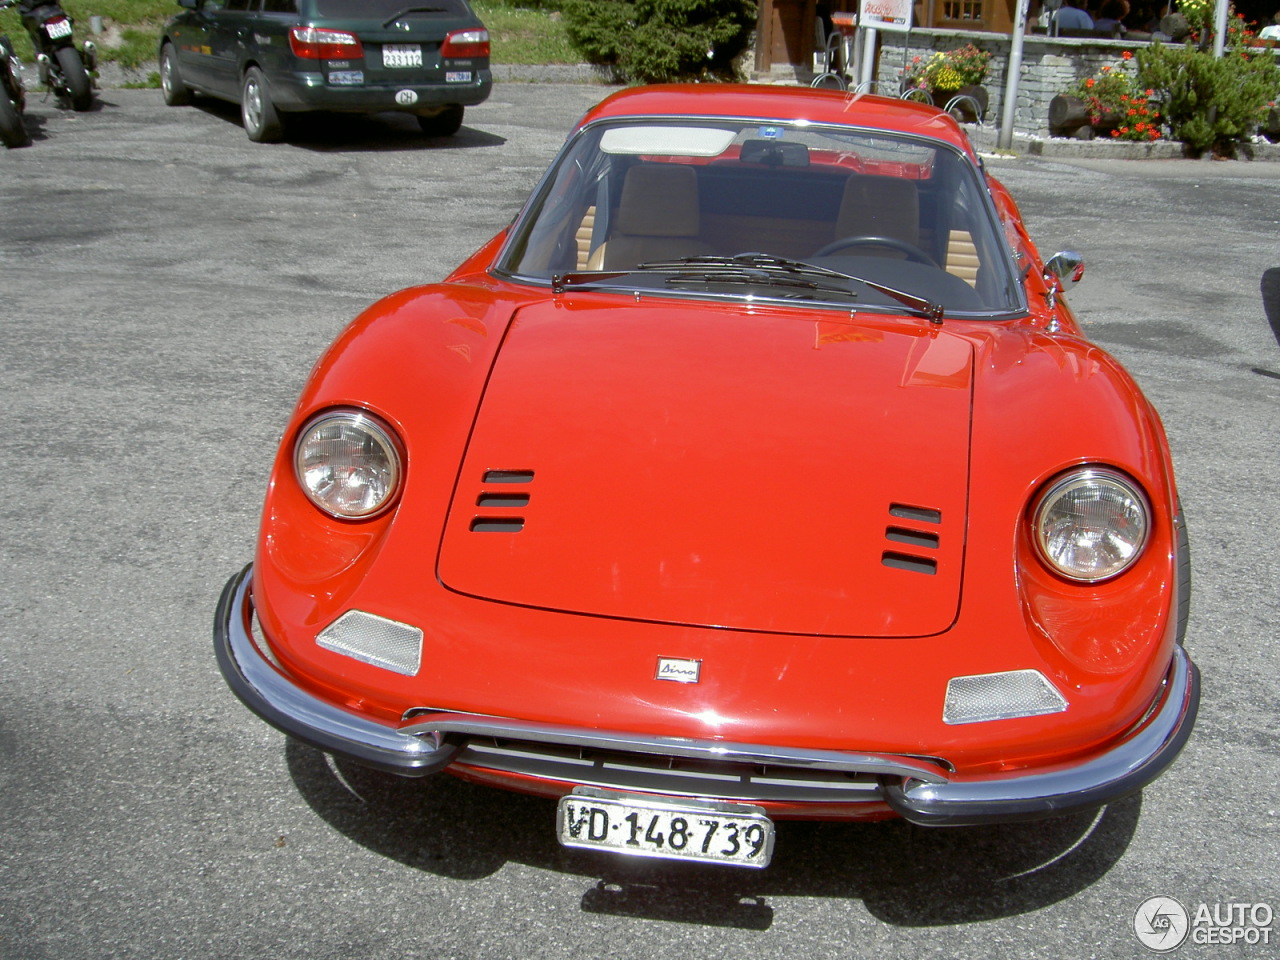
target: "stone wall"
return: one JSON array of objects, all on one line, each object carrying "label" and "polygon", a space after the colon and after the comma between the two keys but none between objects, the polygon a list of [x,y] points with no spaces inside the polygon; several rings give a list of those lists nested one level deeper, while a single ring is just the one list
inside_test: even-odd
[{"label": "stone wall", "polygon": [[[1096,74],[1103,65],[1118,63],[1124,51],[1136,49],[1133,42],[1085,38],[1052,38],[1036,35],[1025,36],[1014,121],[1014,133],[1048,137],[1048,106],[1051,99],[1079,80]],[[1008,35],[969,31],[918,28],[908,34],[881,32],[876,92],[892,96],[898,96],[903,66],[917,56],[927,57],[935,51],[944,51],[971,43],[993,55],[985,85],[990,99],[985,121],[988,126],[999,126],[1002,116],[1011,39]]]}]

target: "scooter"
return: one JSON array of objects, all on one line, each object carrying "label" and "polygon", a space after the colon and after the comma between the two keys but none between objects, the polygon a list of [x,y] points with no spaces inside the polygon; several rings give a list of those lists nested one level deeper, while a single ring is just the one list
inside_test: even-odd
[{"label": "scooter", "polygon": [[[29,2],[21,4],[22,22],[31,37],[40,81],[47,88],[52,91],[59,101],[77,111],[89,110],[93,101],[93,79],[96,72],[96,45],[87,40],[83,45],[83,53],[76,47],[73,37],[73,22],[58,4],[57,0],[35,3]],[[8,6],[18,0],[0,0],[0,5]]]},{"label": "scooter", "polygon": [[30,146],[31,138],[26,129],[23,117],[25,106],[25,94],[21,76],[21,65],[13,50],[12,44],[7,35],[0,34],[0,139],[7,148]]}]

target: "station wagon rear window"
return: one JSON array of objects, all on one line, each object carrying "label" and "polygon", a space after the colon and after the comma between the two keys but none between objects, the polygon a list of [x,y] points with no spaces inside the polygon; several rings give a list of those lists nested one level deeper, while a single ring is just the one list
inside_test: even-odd
[{"label": "station wagon rear window", "polygon": [[463,0],[315,0],[316,16],[328,19],[362,19],[383,21],[402,18],[409,19],[436,16],[472,16],[471,10]]}]

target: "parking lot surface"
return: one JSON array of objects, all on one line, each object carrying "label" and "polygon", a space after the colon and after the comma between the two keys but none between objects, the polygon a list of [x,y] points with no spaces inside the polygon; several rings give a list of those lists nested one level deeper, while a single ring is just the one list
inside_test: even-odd
[{"label": "parking lot surface", "polygon": [[[573,122],[608,91],[595,85],[506,84],[448,140],[423,139],[410,117],[307,121],[286,145],[251,145],[229,107],[164,108],[156,90],[103,90],[101,109],[76,115],[30,96],[31,148],[0,153],[0,400],[4,412],[0,622],[0,954],[6,960],[105,958],[673,958],[1069,958],[1153,956],[1134,935],[1134,913],[1154,896],[1175,898],[1191,912],[1242,904],[1280,911],[1280,629],[1280,572],[1272,527],[1280,513],[1280,349],[1261,309],[1259,277],[1280,262],[1280,164],[988,158],[988,167],[1011,188],[1043,253],[1078,248],[1090,267],[1069,299],[1091,336],[1127,364],[1165,417],[1191,533],[1195,590],[1188,644],[1204,675],[1198,730],[1174,767],[1144,792],[1095,814],[1020,826],[932,831],[901,824],[779,824],[774,865],[762,872],[661,863],[621,863],[556,845],[553,803],[470,786],[446,777],[406,782],[336,764],[262,725],[223,685],[209,643],[214,604],[226,578],[250,559],[267,470],[294,398],[318,353],[362,307],[403,286],[437,280],[511,219]],[[1280,922],[1209,925],[1230,944],[1186,941],[1178,957],[1277,957]],[[1089,418],[1089,409],[1061,409],[1062,421]]]}]

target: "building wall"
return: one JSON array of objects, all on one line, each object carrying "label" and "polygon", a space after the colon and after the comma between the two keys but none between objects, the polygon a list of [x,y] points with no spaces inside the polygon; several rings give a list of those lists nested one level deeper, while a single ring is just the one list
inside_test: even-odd
[{"label": "building wall", "polygon": [[[1031,34],[1025,37],[1014,121],[1015,133],[1048,137],[1048,106],[1052,98],[1083,78],[1095,75],[1103,65],[1120,63],[1123,51],[1135,49],[1136,44],[1123,41],[1082,38],[1051,38]],[[993,54],[985,85],[990,99],[985,124],[998,127],[1002,114],[1011,39],[1008,35],[969,31],[919,28],[905,34],[881,32],[876,92],[892,96],[898,96],[903,65],[916,56],[929,57],[933,52],[953,49],[970,43]]]}]

